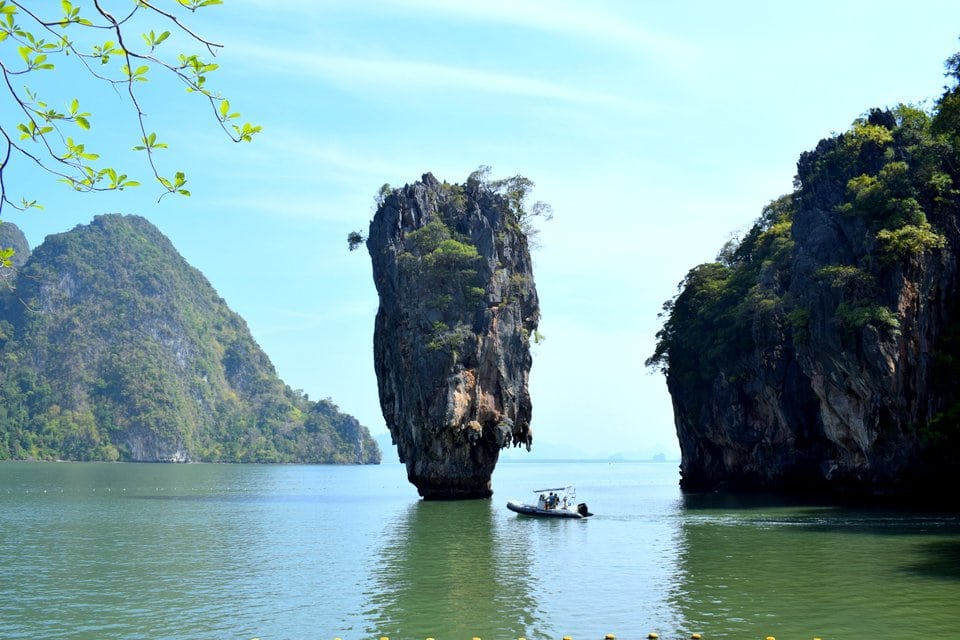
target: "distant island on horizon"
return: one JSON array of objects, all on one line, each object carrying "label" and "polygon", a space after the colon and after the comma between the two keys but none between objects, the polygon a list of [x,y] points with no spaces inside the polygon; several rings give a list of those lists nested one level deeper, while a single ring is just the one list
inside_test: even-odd
[{"label": "distant island on horizon", "polygon": [[[579,461],[588,462],[653,462],[680,463],[679,454],[670,455],[661,449],[629,451],[621,451],[606,453],[590,453],[571,445],[546,442],[538,440],[528,453],[525,449],[505,449],[500,452],[499,463],[549,462]],[[373,435],[382,453],[382,464],[399,463],[398,455],[389,434],[384,432]]]}]

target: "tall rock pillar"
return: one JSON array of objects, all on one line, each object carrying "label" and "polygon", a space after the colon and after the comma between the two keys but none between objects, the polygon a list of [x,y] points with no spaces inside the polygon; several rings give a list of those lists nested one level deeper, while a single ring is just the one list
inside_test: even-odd
[{"label": "tall rock pillar", "polygon": [[441,183],[428,172],[418,183],[383,192],[367,240],[379,302],[374,335],[374,360],[382,412],[409,479],[424,499],[472,499],[492,496],[491,477],[501,449],[512,445],[528,447],[532,443],[530,395],[527,382],[531,365],[530,343],[538,327],[539,309],[527,239],[515,203],[472,176],[464,186]]}]

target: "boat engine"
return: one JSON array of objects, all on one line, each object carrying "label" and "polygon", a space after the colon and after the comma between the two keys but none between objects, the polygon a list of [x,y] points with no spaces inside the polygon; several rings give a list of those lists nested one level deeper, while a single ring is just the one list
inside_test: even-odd
[{"label": "boat engine", "polygon": [[577,506],[577,511],[582,517],[587,517],[593,515],[589,511],[586,503],[579,503]]}]

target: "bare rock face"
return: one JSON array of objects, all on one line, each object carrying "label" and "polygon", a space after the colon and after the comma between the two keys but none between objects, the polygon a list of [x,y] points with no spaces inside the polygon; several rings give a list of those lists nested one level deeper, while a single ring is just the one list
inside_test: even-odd
[{"label": "bare rock face", "polygon": [[419,182],[383,193],[366,241],[380,302],[375,324],[374,360],[382,412],[409,479],[425,499],[472,499],[492,496],[491,477],[501,449],[512,445],[529,447],[532,439],[528,377],[532,361],[529,346],[538,326],[539,308],[527,238],[508,199],[494,192],[484,182],[472,178],[464,185],[443,184],[428,172]]}]

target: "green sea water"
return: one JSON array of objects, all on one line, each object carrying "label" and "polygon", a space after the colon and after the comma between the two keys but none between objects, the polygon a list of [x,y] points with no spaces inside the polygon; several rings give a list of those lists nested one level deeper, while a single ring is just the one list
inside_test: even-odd
[{"label": "green sea water", "polygon": [[[0,463],[0,638],[197,639],[405,638],[468,639],[550,638],[599,639],[612,632],[618,639],[645,638],[653,631],[663,640],[702,634],[703,638],[776,639],[960,638],[960,518],[952,514],[848,508],[680,494],[676,463],[500,463],[494,476],[494,498],[467,502],[422,502],[396,463],[377,467],[40,463]],[[532,489],[571,484],[596,515],[586,520],[542,520],[518,515],[504,508],[508,499],[533,499]]]}]

